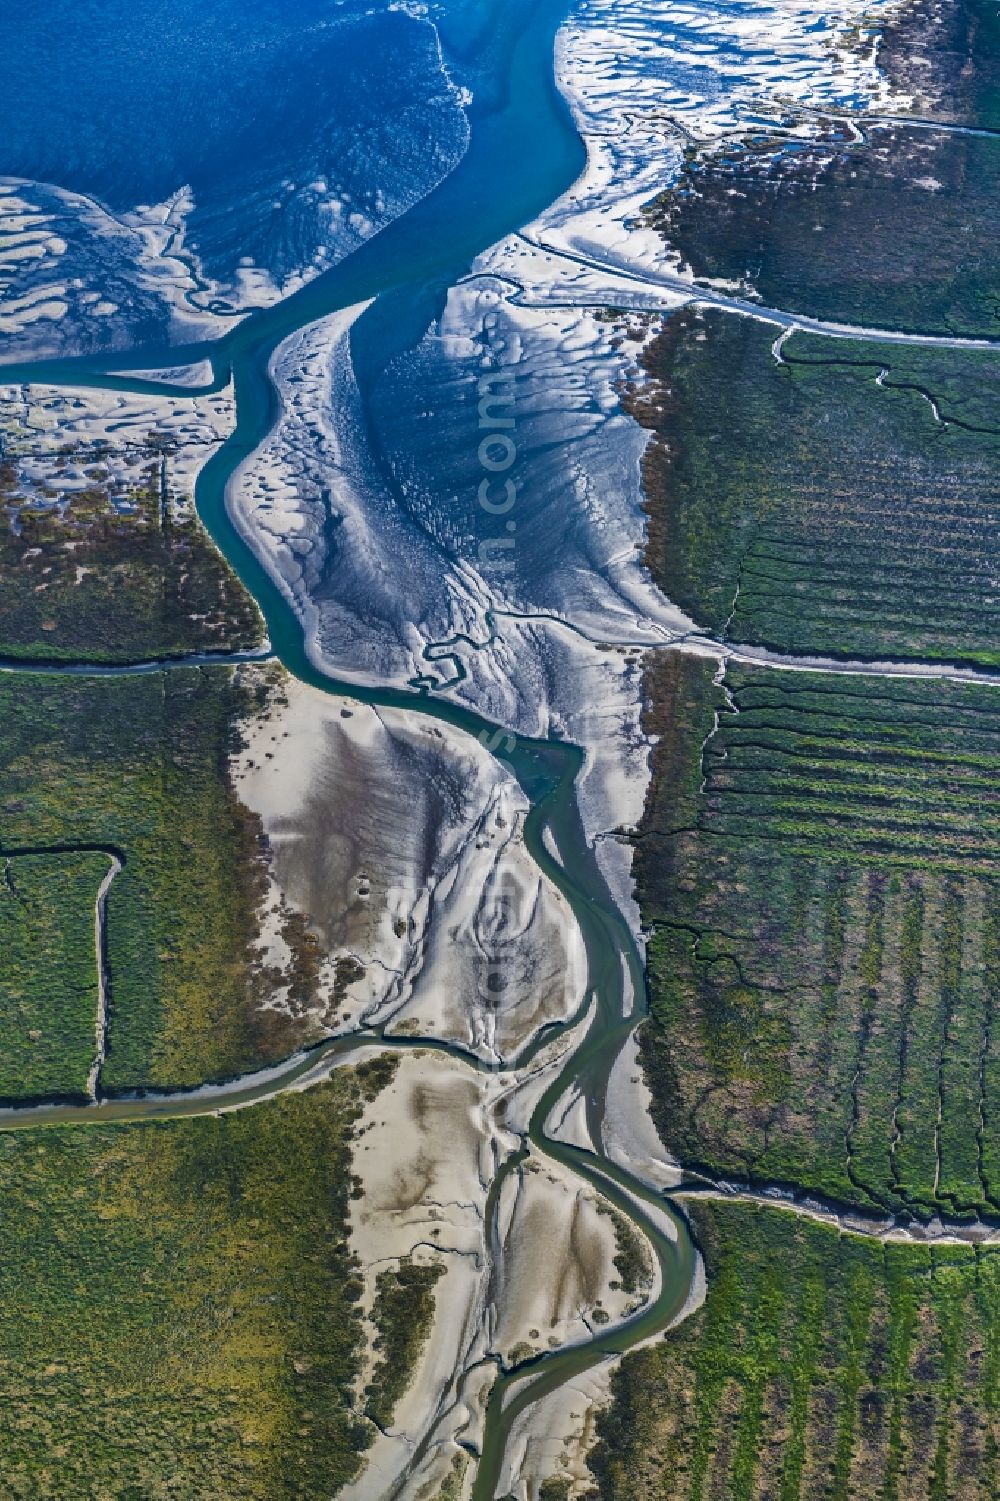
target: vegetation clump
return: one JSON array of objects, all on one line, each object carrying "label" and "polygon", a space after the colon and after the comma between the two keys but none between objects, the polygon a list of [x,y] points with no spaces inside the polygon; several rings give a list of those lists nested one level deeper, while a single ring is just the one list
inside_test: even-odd
[{"label": "vegetation clump", "polygon": [[382,1429],[391,1423],[397,1403],[409,1388],[418,1359],[433,1325],[435,1301],[433,1288],[446,1269],[439,1263],[418,1262],[409,1256],[401,1258],[396,1268],[388,1268],[378,1274],[372,1318],[378,1332],[373,1344],[378,1356],[372,1378],[365,1390],[365,1414]]},{"label": "vegetation clump", "polygon": [[[613,1262],[618,1275],[617,1287],[629,1295],[648,1290],[653,1280],[653,1271],[648,1250],[644,1240],[624,1215],[604,1200],[598,1200],[598,1211],[611,1218],[615,1237],[616,1251]],[[595,1322],[608,1322],[608,1314],[599,1308],[593,1315]]]}]

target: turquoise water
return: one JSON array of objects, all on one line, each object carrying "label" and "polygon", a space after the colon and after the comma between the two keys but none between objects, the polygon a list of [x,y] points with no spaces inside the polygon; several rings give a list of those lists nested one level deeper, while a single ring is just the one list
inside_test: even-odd
[{"label": "turquoise water", "polygon": [[[188,292],[189,306],[226,312],[238,302],[237,272],[248,261],[281,284],[307,267],[339,260],[373,227],[397,217],[461,159],[469,131],[456,87],[443,67],[432,22],[382,0],[258,0],[250,10],[239,0],[49,0],[43,4],[6,8],[0,23],[7,82],[0,110],[0,172],[92,197],[115,217],[95,239],[43,189],[40,206],[57,216],[68,249],[60,260],[60,279],[79,277],[116,303],[114,320],[65,319],[77,349],[152,342],[166,335],[172,312],[154,277],[136,275],[140,241],[117,228],[137,206],[163,204],[185,188],[185,249],[196,257],[198,287]],[[33,268],[19,266],[22,290]]]},{"label": "turquoise water", "polygon": [[[129,378],[128,371],[209,358],[217,389],[233,377],[237,411],[236,430],[204,467],[196,485],[198,511],[211,534],[260,604],[275,651],[290,672],[320,689],[435,716],[499,748],[532,803],[524,838],[537,864],[565,894],[583,933],[596,1008],[591,1029],[536,1108],[528,1134],[535,1144],[606,1194],[651,1240],[660,1266],[662,1294],[631,1322],[587,1344],[542,1356],[519,1373],[531,1380],[504,1406],[511,1378],[500,1379],[490,1401],[484,1449],[475,1491],[477,1501],[493,1495],[510,1425],[522,1408],[588,1366],[664,1328],[688,1293],[695,1254],[683,1221],[670,1210],[678,1239],[666,1237],[641,1208],[656,1196],[601,1158],[548,1140],[543,1127],[549,1108],[572,1083],[581,1086],[597,1140],[608,1073],[633,1023],[624,1017],[624,964],[640,1002],[644,992],[640,957],[585,837],[574,792],[583,751],[565,742],[509,736],[475,713],[441,699],[374,686],[366,690],[330,679],[309,657],[300,622],[281,590],[233,528],[226,509],[226,486],[237,465],[256,450],[276,420],[278,397],[268,374],[269,357],[288,334],[340,308],[377,297],[366,335],[367,357],[374,362],[420,339],[443,295],[478,253],[530,220],[570,186],[584,165],[585,152],[552,76],[553,45],[566,0],[468,0],[448,8],[442,24],[443,43],[456,65],[476,70],[468,149],[458,166],[418,204],[332,269],[274,307],[250,316],[223,340],[171,349],[153,344],[107,361],[91,357],[7,367],[4,378],[160,391],[173,387]],[[118,1119],[163,1112],[164,1104],[138,1101],[114,1106]],[[545,848],[546,830],[560,852],[561,864]],[[191,388],[177,387],[175,395],[190,397]]]},{"label": "turquoise water", "polygon": [[[149,344],[122,354],[4,365],[5,379],[35,378],[66,382],[107,384],[99,376],[131,369],[156,368],[209,359],[215,373],[214,389],[223,386],[230,369],[245,380],[253,366],[262,376],[269,353],[290,333],[335,311],[405,286],[421,297],[428,284],[444,289],[462,275],[477,254],[528,222],[571,185],[585,165],[585,150],[554,80],[551,61],[555,35],[566,8],[564,0],[507,0],[506,5],[480,3],[455,6],[454,28],[467,12],[477,16],[482,57],[492,59],[498,74],[483,82],[468,108],[470,143],[457,167],[421,201],[336,266],[272,308],[249,315],[232,333],[222,339],[183,345]],[[144,381],[127,388],[191,395],[191,389]]]}]

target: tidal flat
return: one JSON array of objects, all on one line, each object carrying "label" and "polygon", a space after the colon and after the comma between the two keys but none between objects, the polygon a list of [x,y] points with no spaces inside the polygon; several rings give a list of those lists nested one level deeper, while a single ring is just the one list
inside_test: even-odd
[{"label": "tidal flat", "polygon": [[[985,677],[993,659],[989,366],[915,346],[781,335],[810,297],[906,319],[979,328],[993,297],[992,245],[977,222],[961,262],[962,218],[991,208],[993,139],[857,115],[906,107],[872,14],[800,0],[667,9],[654,0],[481,4],[326,8],[260,5],[250,50],[226,0],[191,18],[186,53],[146,48],[106,132],[81,140],[70,188],[7,185],[4,330],[16,355],[143,347],[82,364],[84,378],[144,403],[152,385],[174,413],[220,400],[193,494],[206,529],[260,605],[279,664],[97,678],[22,675],[0,703],[0,802],[11,862],[105,849],[109,1023],[95,1085],[114,1093],[201,1085],[283,1059],[251,1083],[7,1118],[10,1158],[33,1151],[11,1200],[49,1155],[131,1142],[153,1187],[136,1209],[157,1376],[180,1354],[184,1429],[134,1385],[139,1456],[124,1475],[97,1380],[67,1396],[100,1438],[91,1475],[61,1425],[43,1455],[58,1495],[98,1482],[109,1494],[210,1493],[352,1501],[572,1501],[648,1490],[693,1496],[864,1496],[965,1501],[993,1475],[992,1246],[887,1246],[772,1207],[667,1200],[652,1190],[692,1168],[855,1208],[972,1233],[995,1204],[995,741],[990,684],[951,682],[950,661]],[[130,1169],[114,1154],[25,1203],[58,1242],[55,1288],[95,1260],[88,1204],[139,1330],[146,1315],[117,1257]],[[45,948],[15,1023],[54,1000],[65,969],[89,1006],[103,946],[82,941],[94,871],[72,868],[63,932],[46,906],[0,910],[18,945]],[[779,326],[690,314],[659,326],[663,311],[700,295],[651,204],[680,167],[693,251],[748,264],[712,291],[751,317],[767,289],[790,296]],[[15,1260],[13,1272],[56,1310],[26,1323],[88,1351],[102,1321]],[[479,427],[502,374],[513,514],[476,502],[485,475],[508,474]],[[62,159],[78,101],[56,76],[49,139],[15,138],[25,172]],[[74,38],[115,17],[130,46],[162,15],[158,1],[128,17],[116,4],[66,15]],[[51,1480],[29,1432],[12,1483],[31,1497]],[[822,198],[825,250],[813,265],[797,215]],[[13,377],[74,383],[82,365],[55,359]],[[948,243],[914,283],[936,203]],[[79,91],[83,110],[120,55],[117,37]],[[807,659],[785,672],[735,660],[767,649]],[[875,203],[883,185],[906,233],[893,248]],[[820,653],[859,657],[849,675],[803,670]],[[943,117],[976,103],[963,61]],[[690,490],[678,495],[677,436],[698,459]],[[205,1115],[109,1128],[110,1113]],[[905,658],[941,679],[914,683],[875,652]],[[637,1037],[647,937],[653,1016]],[[203,114],[184,107],[206,76],[220,81]],[[84,1063],[82,1034],[56,1061],[72,1079]],[[187,1300],[196,1300],[202,1344],[188,1360]],[[207,589],[206,635],[233,602]],[[67,583],[56,537],[38,564]],[[787,232],[789,260],[759,224],[771,215]],[[863,225],[866,253],[832,275]],[[675,332],[691,369],[662,358]],[[509,540],[511,572],[484,566]],[[160,154],[165,76],[171,151]],[[42,1404],[17,1390],[14,1421]],[[164,339],[221,335],[175,352]],[[823,515],[832,493],[845,545]]]},{"label": "tidal flat", "polygon": [[511,1064],[545,1027],[566,1021],[579,1010],[585,994],[587,960],[568,903],[553,882],[539,871],[524,843],[527,800],[516,779],[470,736],[401,712],[328,696],[271,665],[241,669],[241,683],[259,697],[231,763],[232,783],[243,805],[259,822],[268,853],[267,941],[279,968],[290,961],[281,923],[304,925],[315,973],[307,1003],[316,1024],[332,1032],[379,1026],[390,1036],[416,1036],[452,1044],[495,1066]]}]

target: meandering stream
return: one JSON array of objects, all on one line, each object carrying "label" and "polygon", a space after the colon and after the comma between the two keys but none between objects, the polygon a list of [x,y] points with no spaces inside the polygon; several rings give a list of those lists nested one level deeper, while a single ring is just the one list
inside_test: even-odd
[{"label": "meandering stream", "polygon": [[[183,400],[199,393],[190,387],[128,374],[209,360],[216,390],[234,382],[236,429],[198,475],[195,500],[203,522],[263,611],[274,652],[289,671],[321,691],[428,715],[455,726],[502,752],[531,804],[524,831],[527,850],[569,901],[586,946],[594,1018],[537,1104],[527,1134],[533,1145],[602,1192],[648,1238],[659,1263],[659,1293],[635,1317],[587,1342],[540,1355],[498,1378],[491,1393],[473,1498],[480,1501],[493,1497],[512,1425],[523,1409],[581,1372],[666,1328],[687,1299],[697,1257],[683,1217],[606,1157],[600,1147],[604,1100],[611,1066],[644,1008],[644,972],[631,932],[617,908],[583,829],[574,789],[584,753],[572,743],[511,736],[480,716],[449,701],[384,687],[342,683],[326,674],[310,655],[301,623],[286,594],[234,528],[226,507],[227,488],[239,465],[258,449],[276,422],[280,402],[268,369],[275,349],[291,333],[332,312],[407,287],[411,309],[404,337],[421,338],[442,292],[464,274],[477,254],[530,221],[569,186],[584,166],[585,150],[554,82],[552,49],[567,0],[495,0],[452,8],[463,25],[443,23],[445,48],[468,46],[470,21],[475,20],[477,54],[492,59],[493,74],[469,108],[471,135],[466,157],[434,191],[343,262],[276,306],[252,315],[221,340],[177,348],[141,348],[113,358],[89,357],[4,367],[4,380],[167,394]],[[0,1113],[0,1127],[189,1115],[266,1097],[299,1082],[319,1061],[314,1054],[234,1084],[180,1096],[105,1101],[90,1108],[52,1105]],[[584,1097],[593,1153],[550,1139],[544,1125],[552,1106],[573,1086]],[[374,1040],[369,1035],[327,1045],[326,1051],[345,1057]],[[390,341],[397,349],[403,336],[397,327]],[[666,1215],[674,1237],[660,1228]]]}]

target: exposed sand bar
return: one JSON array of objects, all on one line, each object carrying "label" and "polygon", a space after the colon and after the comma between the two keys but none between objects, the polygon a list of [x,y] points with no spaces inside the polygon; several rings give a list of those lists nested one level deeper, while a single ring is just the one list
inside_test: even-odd
[{"label": "exposed sand bar", "polygon": [[272,684],[266,709],[245,728],[245,746],[234,760],[234,783],[242,801],[261,818],[270,851],[273,892],[266,941],[281,960],[277,918],[283,906],[302,912],[319,942],[322,962],[315,1022],[323,1031],[343,1033],[368,1025],[454,1043],[488,1061],[507,1064],[548,1024],[567,1020],[582,1004],[587,967],[580,934],[567,901],[529,857],[521,834],[528,803],[513,775],[472,737],[427,718],[331,697],[271,669],[259,669],[260,679]]}]

